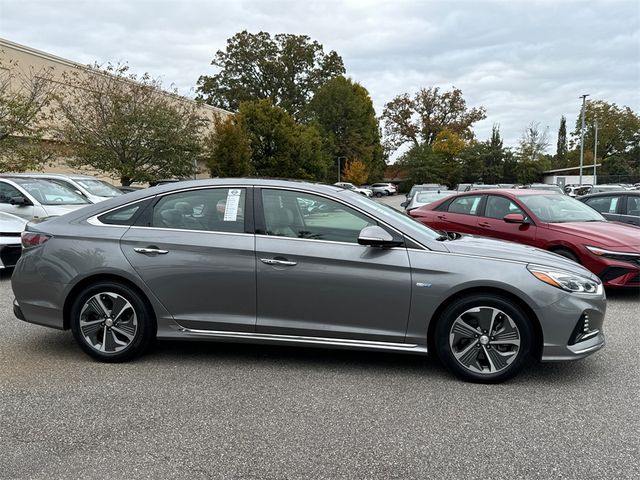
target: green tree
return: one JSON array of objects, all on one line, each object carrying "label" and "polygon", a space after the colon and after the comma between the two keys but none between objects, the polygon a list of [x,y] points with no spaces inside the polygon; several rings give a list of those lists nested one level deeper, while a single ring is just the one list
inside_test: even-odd
[{"label": "green tree", "polygon": [[207,103],[236,111],[242,102],[270,98],[273,104],[280,107],[298,119],[303,109],[315,92],[328,80],[344,73],[345,68],[341,57],[334,51],[325,54],[323,46],[306,35],[280,34],[273,36],[266,32],[252,33],[243,30],[227,40],[226,50],[218,50],[211,63],[221,70],[212,76],[201,76],[198,81],[198,93]]},{"label": "green tree", "polygon": [[374,178],[381,177],[384,171],[385,164],[380,137],[380,128],[370,96],[366,89],[360,85],[342,76],[338,76],[324,84],[317,92],[311,101],[307,110],[307,116],[308,120],[317,124],[323,137],[326,151],[333,160],[342,157],[347,159],[346,164],[356,159],[362,161],[366,167],[367,174]]},{"label": "green tree", "polygon": [[491,184],[495,183],[512,182],[505,179],[505,164],[511,155],[508,149],[504,147],[498,124],[492,127],[492,134],[489,140],[482,142],[472,142],[460,153],[461,163],[461,179],[465,182],[482,182]]},{"label": "green tree", "polygon": [[224,118],[219,116],[214,119],[214,131],[208,135],[205,141],[205,159],[212,177],[239,177],[251,174],[251,162],[252,152],[248,135],[241,117],[235,115]]},{"label": "green tree", "polygon": [[564,115],[561,118],[558,134],[556,154],[553,160],[553,168],[563,168],[567,167],[568,141],[567,136],[566,123],[566,119]]},{"label": "green tree", "polygon": [[56,85],[53,81],[53,68],[42,68],[37,70],[32,67],[24,69],[17,61],[9,60],[0,63],[0,171],[21,171],[38,167],[52,156],[54,151],[45,140],[46,125],[50,118],[47,110],[55,93]]},{"label": "green tree", "polygon": [[409,178],[409,182],[413,184],[428,183],[446,183],[448,179],[449,175],[444,156],[433,152],[430,145],[425,143],[412,146],[397,162],[399,169],[406,169]]},{"label": "green tree", "polygon": [[135,182],[147,182],[165,177],[193,175],[196,160],[201,151],[200,133],[205,121],[199,116],[197,104],[162,91],[160,81],[152,79],[148,74],[139,77],[127,73],[128,67],[121,65],[108,65],[105,69],[95,66],[89,69],[76,71],[66,75],[64,91],[58,96],[57,108],[63,121],[59,134],[61,140],[68,144],[74,155],[66,162],[77,168],[88,167],[119,178],[123,186]]},{"label": "green tree", "polygon": [[[584,145],[585,151],[593,151],[595,136],[595,124],[596,118],[598,123],[598,155],[603,159],[615,155],[627,161],[637,159],[640,142],[640,116],[626,106],[620,107],[613,103],[600,100],[586,102],[585,111],[585,136]],[[580,137],[581,119],[579,115],[576,121],[576,128],[572,134],[578,146]]]},{"label": "green tree", "polygon": [[461,90],[454,87],[451,91],[440,92],[438,87],[422,88],[412,99],[407,93],[398,96],[386,104],[382,116],[384,123],[385,136],[391,147],[396,149],[407,143],[413,146],[425,144],[431,145],[442,130],[446,128],[466,140],[470,140],[474,137],[470,126],[486,117],[485,109],[481,107],[468,109]]},{"label": "green tree", "polygon": [[516,152],[517,163],[517,178],[518,182],[525,184],[539,181],[543,171],[549,169],[551,164],[550,157],[544,154],[549,145],[548,136],[548,129],[541,130],[539,123],[533,122],[524,130]]},{"label": "green tree", "polygon": [[240,106],[239,114],[246,130],[251,148],[251,160],[253,173],[258,176],[269,177],[278,177],[321,180],[326,180],[331,161],[323,152],[321,135],[316,127],[309,125],[300,125],[283,109],[272,104],[271,100],[266,99],[257,101],[243,102]]}]

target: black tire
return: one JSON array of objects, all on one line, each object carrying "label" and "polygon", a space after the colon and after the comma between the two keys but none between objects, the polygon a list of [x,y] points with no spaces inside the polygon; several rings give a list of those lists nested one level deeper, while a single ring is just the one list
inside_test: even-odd
[{"label": "black tire", "polygon": [[563,248],[559,248],[551,250],[552,252],[562,256],[571,260],[579,264],[581,263],[578,257],[571,251],[567,249]]},{"label": "black tire", "polygon": [[[521,370],[530,357],[533,339],[533,330],[528,318],[516,303],[506,298],[492,294],[476,294],[459,299],[447,307],[438,320],[435,331],[435,343],[437,355],[445,366],[454,374],[465,381],[480,383],[499,383],[511,378]],[[499,311],[491,325],[495,328],[487,335],[487,310],[494,312]],[[459,327],[461,323],[471,327],[477,319],[477,333]],[[462,330],[468,337],[457,334]],[[478,309],[477,313],[468,311]],[[464,364],[467,359],[470,365]]]},{"label": "black tire", "polygon": [[154,340],[156,335],[156,323],[152,311],[138,292],[126,285],[113,282],[98,282],[85,289],[74,301],[70,310],[70,324],[76,342],[90,356],[99,361],[111,363],[124,362],[142,354]]},{"label": "black tire", "polygon": [[382,197],[384,195],[380,192],[376,192],[375,195],[378,198]]}]

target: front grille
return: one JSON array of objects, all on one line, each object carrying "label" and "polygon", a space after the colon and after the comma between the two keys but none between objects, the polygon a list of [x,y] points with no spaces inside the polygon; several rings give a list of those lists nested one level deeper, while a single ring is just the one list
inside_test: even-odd
[{"label": "front grille", "polygon": [[603,282],[607,282],[613,279],[617,278],[630,272],[631,270],[621,267],[609,267],[603,271],[600,277]]}]

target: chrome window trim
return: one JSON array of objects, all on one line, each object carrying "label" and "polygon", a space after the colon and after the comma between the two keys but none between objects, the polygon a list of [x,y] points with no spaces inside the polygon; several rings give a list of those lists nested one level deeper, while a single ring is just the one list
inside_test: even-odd
[{"label": "chrome window trim", "polygon": [[[341,204],[347,207],[357,211],[368,218],[373,220],[377,223],[381,223],[403,237],[407,237],[425,249],[429,251],[430,249],[409,235],[400,231],[396,228],[377,218],[373,218],[371,214],[357,207],[347,203],[341,199],[329,196],[323,193],[296,188],[276,186],[258,186],[263,190],[282,190],[296,192],[307,193],[309,194],[323,197]],[[337,243],[346,243],[350,245],[354,245],[354,243],[348,242],[334,242],[325,240],[326,242]],[[279,238],[293,238],[291,237],[276,237]],[[301,240],[313,240],[311,239],[298,239]],[[273,238],[275,236],[266,235]]]},{"label": "chrome window trim", "polygon": [[127,228],[135,229],[150,230],[157,230],[179,232],[198,233],[207,234],[226,235],[245,236],[254,237],[255,235],[251,233],[241,232],[229,232],[209,230],[205,230],[183,229],[163,227],[159,227],[139,226],[135,225]]},{"label": "chrome window trim", "polygon": [[427,354],[427,349],[426,345],[403,343],[348,339],[339,338],[321,337],[276,334],[226,331],[192,329],[180,326],[177,330],[185,334],[202,337],[224,338],[231,339],[250,339],[271,342],[280,342],[342,346],[367,348],[384,350],[405,351],[409,351]]}]

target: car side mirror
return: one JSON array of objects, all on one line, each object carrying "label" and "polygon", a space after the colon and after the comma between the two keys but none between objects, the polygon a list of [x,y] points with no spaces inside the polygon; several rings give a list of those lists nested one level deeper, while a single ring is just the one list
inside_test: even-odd
[{"label": "car side mirror", "polygon": [[517,213],[510,213],[512,214],[507,214],[503,219],[506,223],[519,224],[521,224],[528,223],[525,218],[523,214]]},{"label": "car side mirror", "polygon": [[358,244],[369,246],[387,248],[401,245],[402,241],[394,239],[394,237],[388,232],[379,226],[376,225],[372,226],[368,226],[363,228],[360,233],[358,239]]},{"label": "car side mirror", "polygon": [[17,197],[13,197],[9,200],[11,205],[24,206],[32,205],[31,201],[23,196],[15,196]]}]

